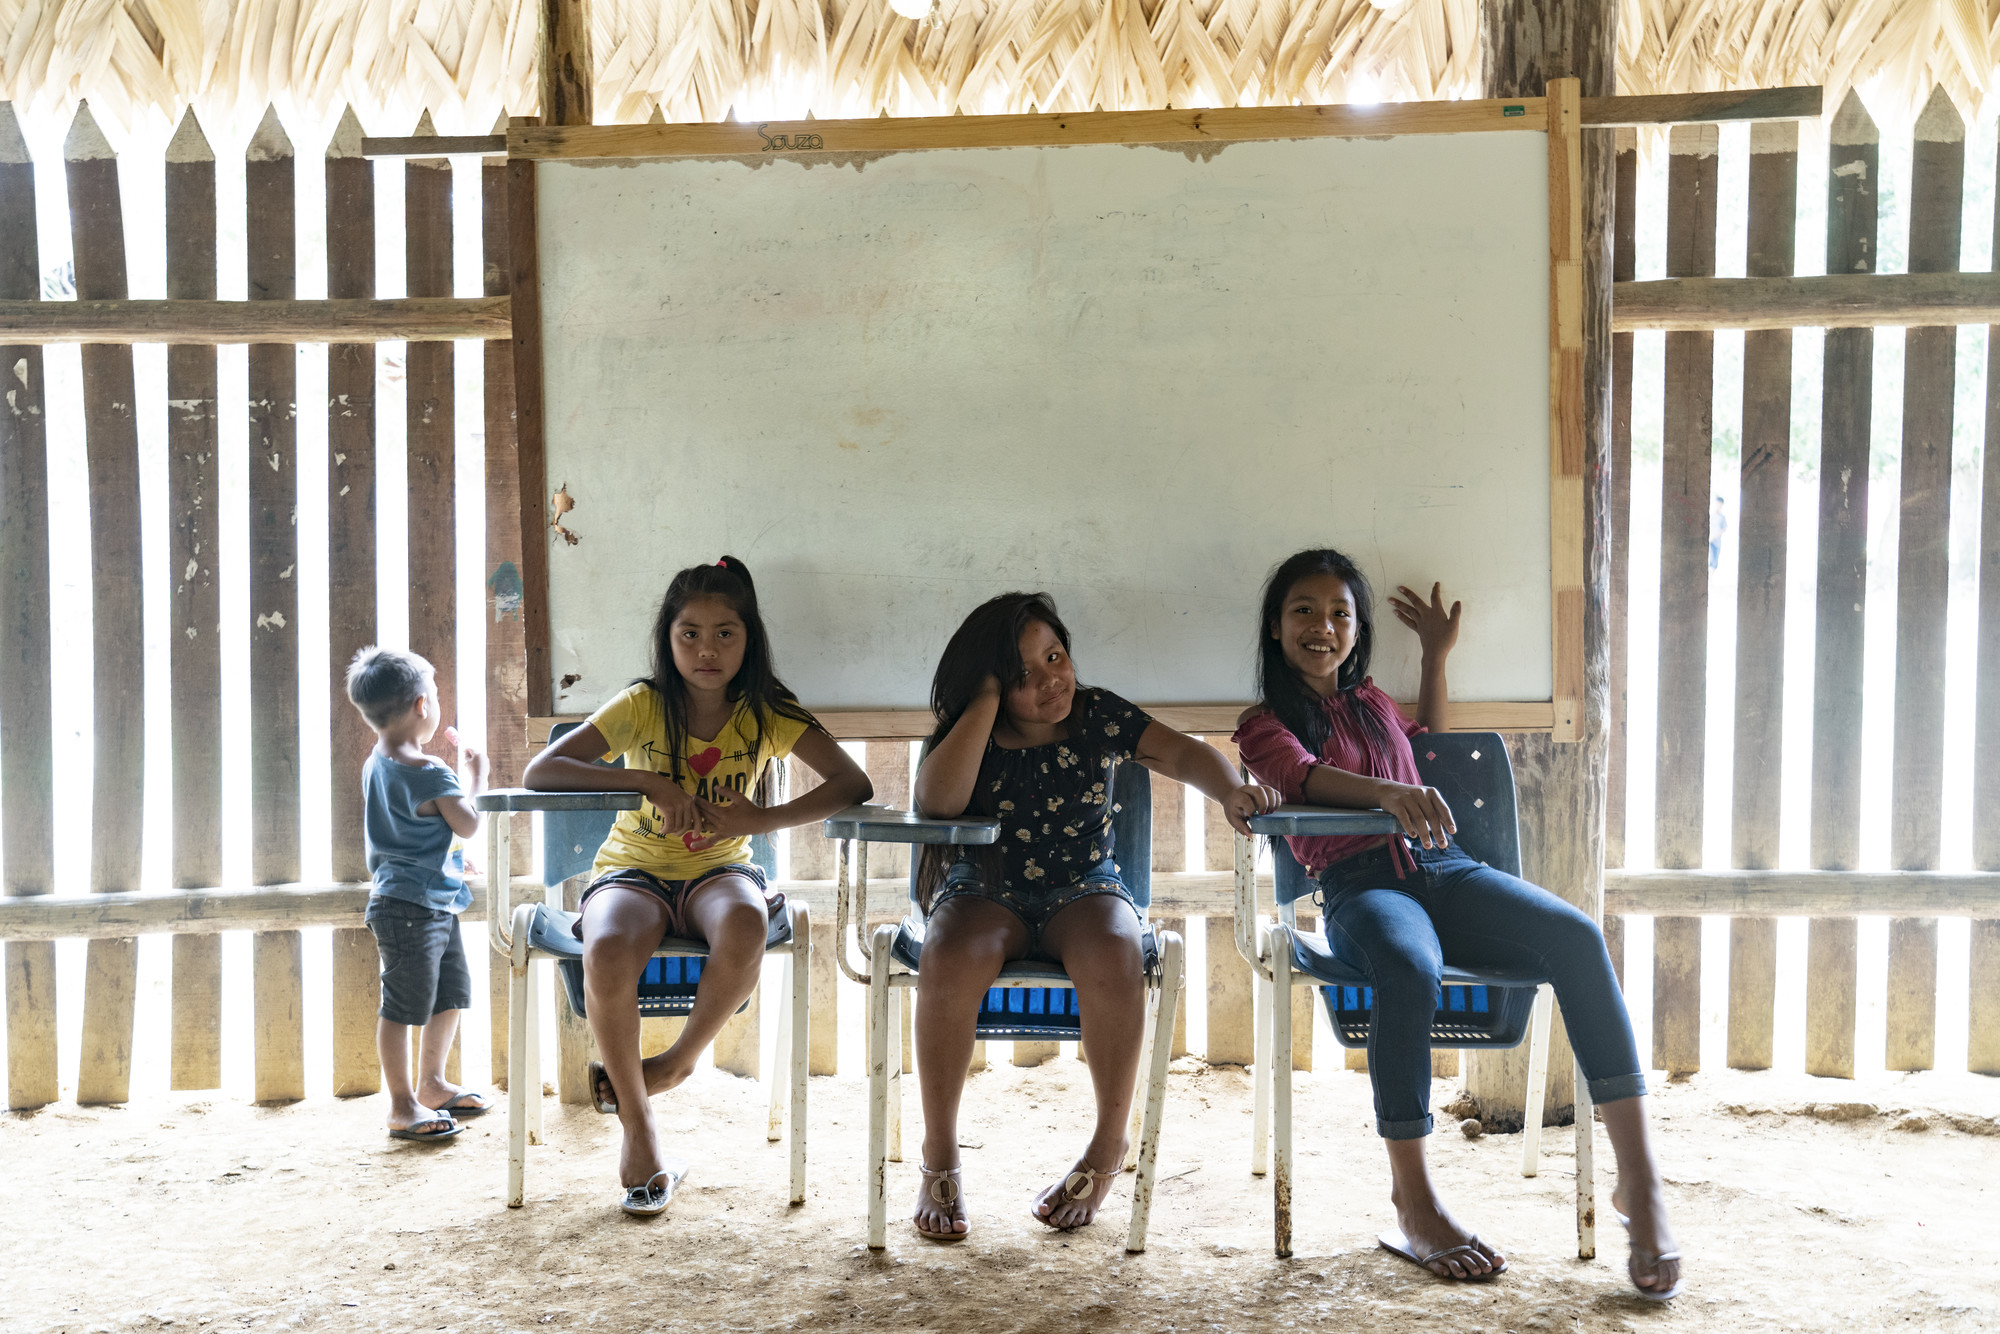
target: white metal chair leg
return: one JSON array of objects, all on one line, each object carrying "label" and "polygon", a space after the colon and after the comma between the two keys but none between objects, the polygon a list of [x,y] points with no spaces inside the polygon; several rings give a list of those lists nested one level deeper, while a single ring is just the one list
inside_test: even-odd
[{"label": "white metal chair leg", "polygon": [[792,1012],[791,999],[797,955],[788,953],[783,963],[780,1003],[768,1082],[767,1142],[778,1142],[784,1135],[785,1096],[789,1086],[789,1059],[791,1044]]},{"label": "white metal chair leg", "polygon": [[539,1079],[528,1063],[529,967],[525,960],[517,964],[510,962],[508,1072],[508,1104],[509,1148],[506,1202],[509,1208],[523,1207],[528,1096],[531,1085],[539,1092]]},{"label": "white metal chair leg", "polygon": [[907,989],[889,986],[886,999],[888,1013],[886,1039],[889,1045],[887,1063],[888,1139],[887,1152],[889,1161],[900,1162],[904,1161],[902,1097],[903,1039],[903,1007],[911,1002],[911,996]]},{"label": "white metal chair leg", "polygon": [[809,1122],[807,1104],[809,1065],[809,984],[812,947],[808,914],[803,903],[795,907],[795,936],[787,971],[789,990],[786,998],[790,1039],[785,1055],[790,1064],[790,1172],[790,1202],[802,1205],[806,1192],[807,1134]]},{"label": "white metal chair leg", "polygon": [[1276,1001],[1271,1010],[1271,1111],[1275,1132],[1272,1148],[1275,1252],[1278,1257],[1287,1258],[1293,1253],[1292,1232],[1293,1149],[1291,1124],[1293,1063],[1291,990],[1292,986],[1291,932],[1280,925],[1271,935],[1273,980],[1270,993]]},{"label": "white metal chair leg", "polygon": [[868,1247],[880,1251],[886,1244],[886,1175],[888,1136],[888,1082],[890,1017],[888,1007],[889,950],[895,927],[879,927],[871,940],[869,994],[867,1029],[869,1084],[869,1113],[867,1159],[868,1182]]},{"label": "white metal chair leg", "polygon": [[1537,1175],[1541,1132],[1544,1110],[1553,992],[1545,985],[1537,988],[1531,1018],[1529,1068],[1525,1104],[1522,1175],[1529,1178]]},{"label": "white metal chair leg", "polygon": [[1574,1073],[1575,1099],[1576,1214],[1579,1258],[1587,1260],[1596,1257],[1593,1104],[1585,1076],[1579,1064]]},{"label": "white metal chair leg", "polygon": [[527,1002],[525,1007],[527,1091],[526,1125],[527,1143],[533,1147],[545,1144],[543,1129],[543,1095],[541,1040],[541,977],[544,970],[531,955],[526,966],[526,986]]},{"label": "white metal chair leg", "polygon": [[1142,1030],[1142,1044],[1137,1068],[1132,1113],[1128,1126],[1127,1149],[1120,1170],[1133,1170],[1138,1162],[1139,1140],[1143,1131],[1143,1117],[1151,1065],[1151,1053],[1157,1021],[1158,998],[1161,991],[1160,978],[1148,979],[1146,1021]]},{"label": "white metal chair leg", "polygon": [[1128,1253],[1144,1251],[1151,1204],[1158,1168],[1158,1142],[1163,1117],[1166,1076],[1171,1052],[1172,1028],[1177,1011],[1184,970],[1182,941],[1176,932],[1161,934],[1161,980],[1151,1043],[1143,1070],[1146,1081],[1145,1109],[1139,1139],[1140,1146],[1133,1195],[1132,1215],[1126,1246]]},{"label": "white metal chair leg", "polygon": [[1270,1125],[1270,1084],[1273,1016],[1277,1007],[1274,984],[1253,975],[1253,994],[1255,999],[1253,1085],[1253,1135],[1251,1168],[1253,1175],[1266,1175],[1268,1165]]}]

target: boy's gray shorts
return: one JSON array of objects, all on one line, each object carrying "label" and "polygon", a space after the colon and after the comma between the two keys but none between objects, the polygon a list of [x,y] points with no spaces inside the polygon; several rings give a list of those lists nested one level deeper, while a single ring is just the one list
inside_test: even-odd
[{"label": "boy's gray shorts", "polygon": [[394,1023],[422,1027],[434,1014],[471,1007],[471,983],[456,914],[381,895],[371,895],[364,919],[377,940],[381,963],[379,1017]]}]

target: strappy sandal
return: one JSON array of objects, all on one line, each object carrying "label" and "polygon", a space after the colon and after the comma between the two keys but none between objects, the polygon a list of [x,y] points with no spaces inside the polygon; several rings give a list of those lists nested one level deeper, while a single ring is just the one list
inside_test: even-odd
[{"label": "strappy sandal", "polygon": [[613,1087],[602,1062],[593,1061],[588,1063],[587,1072],[591,1102],[597,1112],[608,1115],[616,1115],[618,1110],[615,1095],[610,1098],[601,1098],[598,1091],[600,1080],[605,1087]]},{"label": "strappy sandal", "polygon": [[1080,1165],[1067,1176],[1051,1202],[1049,1217],[1032,1210],[1035,1220],[1059,1231],[1069,1231],[1088,1224],[1059,1225],[1050,1220],[1056,1206],[1065,1203],[1074,1203],[1087,1198],[1094,1193],[1097,1182],[1102,1179],[1114,1179],[1121,1174],[1121,1167],[1104,1172],[1094,1168],[1085,1160],[1080,1160]]},{"label": "strappy sandal", "polygon": [[656,1173],[644,1184],[625,1188],[620,1203],[622,1210],[628,1214],[643,1217],[656,1216],[666,1211],[677,1187],[687,1174],[688,1165],[677,1163]]},{"label": "strappy sandal", "polygon": [[1433,1276],[1459,1282],[1486,1282],[1507,1270],[1504,1263],[1486,1272],[1461,1276],[1446,1272],[1441,1273],[1431,1267],[1434,1263],[1465,1255],[1476,1257],[1483,1263],[1491,1264],[1492,1258],[1480,1249],[1476,1235],[1472,1236],[1467,1244],[1444,1248],[1427,1255],[1420,1255],[1404,1233],[1398,1228],[1378,1234],[1378,1244],[1388,1251],[1422,1267]]},{"label": "strappy sandal", "polygon": [[[944,1169],[932,1169],[920,1164],[920,1173],[930,1179],[924,1189],[926,1194],[933,1203],[950,1210],[959,1205],[962,1198],[962,1190],[959,1180],[960,1168]],[[952,1242],[964,1240],[969,1233],[956,1231],[936,1232],[927,1230],[913,1221],[913,1228],[920,1236],[933,1241]],[[960,1207],[956,1212],[962,1218],[964,1212]]]}]

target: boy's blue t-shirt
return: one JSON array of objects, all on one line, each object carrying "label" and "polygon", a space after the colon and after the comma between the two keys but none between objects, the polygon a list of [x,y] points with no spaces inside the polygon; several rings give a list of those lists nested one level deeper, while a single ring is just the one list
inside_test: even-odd
[{"label": "boy's blue t-shirt", "polygon": [[436,761],[423,766],[410,766],[372,750],[363,768],[365,848],[375,894],[406,901],[434,910],[459,913],[470,906],[472,895],[465,881],[462,854],[454,845],[454,833],[442,815],[419,815],[416,808],[437,798],[464,795],[456,772]]}]

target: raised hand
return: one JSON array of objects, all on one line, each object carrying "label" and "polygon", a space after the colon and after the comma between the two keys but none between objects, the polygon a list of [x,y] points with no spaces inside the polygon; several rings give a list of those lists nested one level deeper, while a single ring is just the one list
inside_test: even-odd
[{"label": "raised hand", "polygon": [[1397,618],[1418,634],[1424,657],[1437,658],[1449,653],[1457,641],[1462,603],[1454,601],[1447,612],[1443,604],[1440,583],[1434,583],[1428,602],[1407,586],[1399,586],[1388,600]]}]

